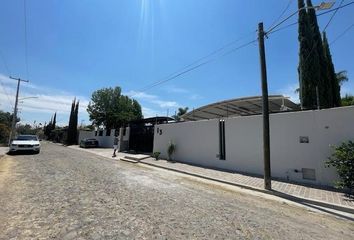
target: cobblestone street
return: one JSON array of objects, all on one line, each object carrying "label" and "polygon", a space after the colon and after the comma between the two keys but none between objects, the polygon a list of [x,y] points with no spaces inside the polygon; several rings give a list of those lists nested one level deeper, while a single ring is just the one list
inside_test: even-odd
[{"label": "cobblestone street", "polygon": [[306,209],[259,197],[233,191],[195,181],[174,173],[101,157],[89,153],[49,143],[43,142],[41,154],[35,155],[24,155],[4,156],[0,161],[0,239],[354,239],[354,225],[352,221],[310,211]]}]

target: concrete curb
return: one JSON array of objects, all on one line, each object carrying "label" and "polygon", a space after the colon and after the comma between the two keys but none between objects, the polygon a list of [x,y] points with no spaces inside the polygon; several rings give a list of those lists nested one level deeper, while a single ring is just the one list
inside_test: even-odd
[{"label": "concrete curb", "polygon": [[280,192],[273,190],[270,191],[262,189],[247,185],[231,182],[219,179],[198,174],[195,173],[182,170],[166,167],[159,165],[151,163],[140,161],[139,163],[163,169],[180,173],[189,175],[191,176],[200,178],[217,182],[234,186],[249,190],[255,191],[276,196],[282,198],[302,204],[307,205],[314,205],[335,210],[352,214],[354,214],[354,208],[346,207],[335,204],[330,203],[317,200],[290,195]]}]

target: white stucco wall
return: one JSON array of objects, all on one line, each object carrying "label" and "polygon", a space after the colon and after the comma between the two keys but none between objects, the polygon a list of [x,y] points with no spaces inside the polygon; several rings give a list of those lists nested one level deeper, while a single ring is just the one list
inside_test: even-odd
[{"label": "white stucco wall", "polygon": [[[171,124],[155,125],[154,144],[154,151],[160,151],[162,158],[168,158],[167,150],[170,140],[176,145],[176,150],[173,159],[180,161],[192,163],[196,164],[200,163],[206,166],[214,166],[217,159],[216,155],[219,151],[218,138],[214,137],[218,135],[218,120],[209,120],[211,121],[186,122]],[[160,136],[157,132],[158,128],[162,130],[162,134]]]},{"label": "white stucco wall", "polygon": [[[332,152],[330,145],[338,144],[344,140],[354,139],[354,107],[345,107],[332,109],[274,114],[270,114],[271,158],[271,168],[273,177],[323,185],[331,185],[337,176],[334,170],[324,167],[324,162]],[[167,158],[167,145],[172,140],[176,145],[175,160],[200,165],[255,174],[263,174],[263,159],[262,116],[249,116],[225,119],[226,160],[220,160],[216,157],[219,152],[219,137],[218,120],[213,120],[159,125],[155,126],[154,151],[160,151],[163,158]],[[295,169],[301,171],[303,168],[315,169],[316,181],[303,179],[302,172],[294,172]],[[299,143],[299,136],[309,136],[309,143]],[[157,134],[157,128],[163,131],[161,135]]]},{"label": "white stucco wall", "polygon": [[110,135],[111,136],[106,136],[106,130],[100,130],[104,132],[102,136],[99,136],[99,129],[97,132],[97,137],[95,134],[96,131],[80,131],[79,134],[79,144],[81,140],[87,138],[93,138],[97,140],[98,140],[100,148],[101,147],[106,147],[108,148],[113,147],[114,135],[115,131],[116,130],[112,129]]},{"label": "white stucco wall", "polygon": [[78,143],[82,142],[80,141],[86,138],[94,138],[95,136],[95,131],[91,131],[81,130],[79,132]]}]

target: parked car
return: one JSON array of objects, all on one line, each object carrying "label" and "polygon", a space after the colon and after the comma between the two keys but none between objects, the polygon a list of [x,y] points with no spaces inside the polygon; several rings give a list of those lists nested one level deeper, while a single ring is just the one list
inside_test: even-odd
[{"label": "parked car", "polygon": [[41,148],[40,142],[37,136],[35,135],[19,135],[13,140],[12,141],[10,145],[9,152],[12,153],[22,151],[32,151],[38,153],[40,152],[40,148]]},{"label": "parked car", "polygon": [[93,147],[98,147],[99,145],[99,144],[98,140],[97,140],[93,138],[89,139],[84,139],[80,141],[80,147],[84,148]]}]

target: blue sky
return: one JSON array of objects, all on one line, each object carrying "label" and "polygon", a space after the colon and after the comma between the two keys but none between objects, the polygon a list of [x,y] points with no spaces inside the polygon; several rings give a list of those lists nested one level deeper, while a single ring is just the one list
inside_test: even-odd
[{"label": "blue sky", "polygon": [[[289,0],[251,0],[247,1],[235,0],[78,0],[27,0],[28,76],[26,71],[25,56],[24,11],[23,0],[0,0],[0,105],[1,110],[10,111],[14,103],[15,89],[15,82],[6,77],[10,74],[15,77],[28,78],[31,82],[22,84],[20,97],[35,96],[39,98],[23,100],[19,106],[22,122],[41,122],[48,121],[54,112],[58,111],[58,122],[62,125],[67,124],[71,101],[75,96],[82,102],[79,120],[85,124],[89,123],[88,115],[85,110],[93,91],[105,87],[121,86],[124,94],[131,95],[142,104],[144,116],[173,114],[178,107],[194,108],[217,101],[240,97],[261,95],[258,47],[255,43],[225,56],[216,55],[212,62],[173,80],[144,92],[140,92],[145,86],[162,79],[200,58],[238,38],[242,39],[224,50],[228,51],[256,38],[257,23],[263,21],[266,29],[276,20],[288,4]],[[298,55],[297,25],[273,34],[266,41],[269,94],[284,94],[296,101],[294,91],[297,87],[298,81],[297,71]],[[331,46],[332,55],[336,70],[347,70],[350,81],[343,86],[343,93],[354,93],[354,70],[353,57],[354,27]],[[327,30],[329,41],[333,40],[354,22],[354,4],[339,10]],[[297,10],[297,0],[292,0],[284,18]],[[332,14],[319,17],[320,28],[324,27]],[[286,23],[297,21],[296,16]],[[313,0],[314,5],[321,1]],[[346,0],[344,4],[352,1]]]}]

